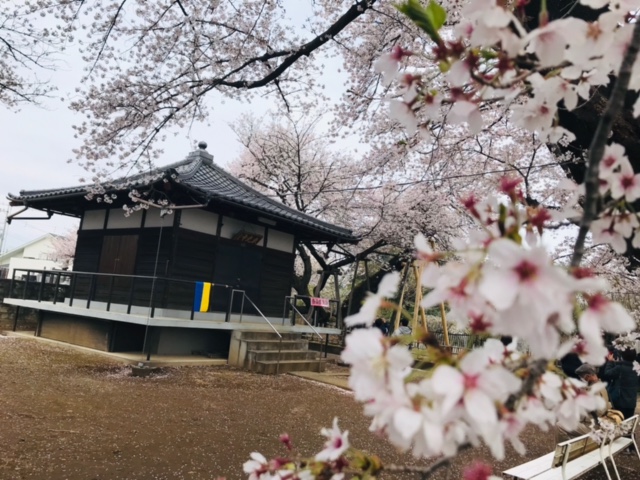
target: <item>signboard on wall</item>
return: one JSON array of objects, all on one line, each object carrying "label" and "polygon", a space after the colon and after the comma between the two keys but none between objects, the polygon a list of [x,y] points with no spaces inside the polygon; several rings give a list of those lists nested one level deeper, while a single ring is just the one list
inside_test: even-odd
[{"label": "signboard on wall", "polygon": [[328,308],[330,306],[330,302],[329,299],[318,297],[311,297],[311,306]]}]

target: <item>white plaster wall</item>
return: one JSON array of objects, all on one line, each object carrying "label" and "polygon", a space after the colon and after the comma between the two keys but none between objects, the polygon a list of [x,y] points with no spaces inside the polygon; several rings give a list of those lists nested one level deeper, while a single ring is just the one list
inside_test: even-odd
[{"label": "white plaster wall", "polygon": [[294,248],[294,236],[286,233],[271,229],[269,229],[268,233],[267,244],[267,248],[278,250],[290,253],[292,253]]},{"label": "white plaster wall", "polygon": [[222,223],[223,223],[221,231],[221,237],[226,238],[231,238],[240,231],[242,230],[260,235],[262,235],[262,239],[255,245],[264,246],[265,227],[245,222],[229,217],[223,217]]},{"label": "white plaster wall", "polygon": [[87,210],[84,214],[81,226],[83,230],[100,230],[104,228],[104,222],[106,210]]},{"label": "white plaster wall", "polygon": [[134,212],[128,216],[125,216],[124,210],[120,209],[112,209],[109,211],[109,215],[107,223],[107,229],[136,228],[140,228],[142,223],[142,211],[138,211]]},{"label": "white plaster wall", "polygon": [[212,235],[216,235],[219,215],[218,214],[202,210],[192,209],[185,209],[181,211],[180,227],[186,229],[200,232]]},{"label": "white plaster wall", "polygon": [[147,228],[172,227],[175,219],[175,214],[166,214],[163,218],[160,215],[161,210],[156,208],[149,208],[146,212],[144,227]]}]

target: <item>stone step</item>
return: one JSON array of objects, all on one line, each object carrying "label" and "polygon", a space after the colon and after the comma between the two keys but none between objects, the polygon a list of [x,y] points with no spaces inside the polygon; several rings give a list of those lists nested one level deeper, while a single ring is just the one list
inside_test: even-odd
[{"label": "stone step", "polygon": [[[242,340],[279,340],[279,337],[273,332],[266,331],[262,332],[250,331],[243,331],[239,333]],[[282,339],[285,340],[301,340],[301,333],[281,333]]]},{"label": "stone step", "polygon": [[320,358],[319,352],[308,350],[283,350],[279,352],[276,350],[251,350],[246,353],[250,363],[257,361],[264,361],[277,360],[279,355],[281,360],[315,360]]},{"label": "stone step", "polygon": [[280,341],[279,339],[273,340],[255,339],[243,339],[241,342],[246,344],[247,351],[266,350],[278,350],[279,348],[282,350],[308,350],[308,342],[300,339],[296,340],[284,340]]},{"label": "stone step", "polygon": [[324,372],[326,361],[322,359],[317,360],[282,360],[278,362],[274,360],[255,362],[251,371],[262,374],[269,374],[273,375],[277,373],[283,373],[299,371]]}]

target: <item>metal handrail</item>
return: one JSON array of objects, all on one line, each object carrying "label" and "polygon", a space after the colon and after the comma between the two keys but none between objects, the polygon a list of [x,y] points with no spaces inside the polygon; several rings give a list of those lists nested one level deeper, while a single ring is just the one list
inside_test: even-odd
[{"label": "metal handrail", "polygon": [[316,329],[294,305],[291,305],[292,309],[297,313],[314,332],[322,341],[322,337]]},{"label": "metal handrail", "polygon": [[[134,275],[110,273],[92,272],[60,270],[40,270],[17,268],[13,271],[15,277],[15,271],[20,271],[30,273],[44,273],[49,274],[53,273],[71,277],[75,275],[89,275],[94,276],[117,277],[127,278],[144,279],[153,280],[151,279],[166,280],[181,283],[193,283],[196,281],[177,278],[160,276],[156,277],[145,275]],[[225,287],[229,288],[233,286],[227,284],[215,283],[216,286]]]},{"label": "metal handrail", "polygon": [[[131,281],[129,297],[127,304],[127,314],[131,314],[131,309],[133,305],[134,285],[137,281],[144,280],[171,282],[187,285],[197,283],[197,281],[164,277],[156,277],[144,275],[132,275],[74,271],[56,270],[39,270],[18,268],[14,269],[10,288],[6,298],[13,298],[16,272],[26,272],[25,287],[22,296],[24,300],[26,298],[27,288],[30,283],[34,283],[31,279],[31,274],[41,274],[40,291],[44,285],[46,277],[53,275],[57,277],[56,286],[60,284],[60,278],[63,277],[70,279],[70,287],[69,306],[72,306],[75,299],[75,294],[76,280],[87,276],[90,281],[90,285],[85,308],[89,308],[94,295],[95,285],[100,278],[109,279],[109,284],[107,300],[107,311],[109,311],[112,303],[113,283],[115,278],[127,279]],[[217,283],[212,283],[212,286],[223,288],[233,289],[230,285]],[[151,317],[154,317],[156,306],[152,301],[151,310]],[[194,309],[192,304],[190,320],[193,320],[194,314]],[[41,296],[39,292],[37,301],[41,301]],[[153,295],[155,287],[152,286],[152,291],[151,295]],[[54,298],[55,304],[58,298]]]},{"label": "metal handrail", "polygon": [[[253,307],[259,314],[267,323],[279,337],[278,352],[277,362],[276,367],[276,375],[279,374],[279,366],[281,358],[282,342],[283,339],[282,336],[275,327],[248,296],[244,290],[240,290],[243,294],[243,303],[242,309],[243,311],[244,305],[244,299],[246,298]],[[242,310],[240,315],[242,316]]]},{"label": "metal handrail", "polygon": [[248,296],[245,291],[241,290],[235,290],[243,293],[243,297],[246,298],[253,307],[259,314],[268,324],[278,336],[282,340],[282,336],[275,327],[268,319]]}]

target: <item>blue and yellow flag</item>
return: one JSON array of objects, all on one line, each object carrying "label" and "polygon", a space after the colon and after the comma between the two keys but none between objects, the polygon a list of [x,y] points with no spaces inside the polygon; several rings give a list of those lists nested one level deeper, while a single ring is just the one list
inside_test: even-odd
[{"label": "blue and yellow flag", "polygon": [[210,295],[212,283],[206,282],[196,282],[195,294],[194,301],[193,310],[199,312],[207,312],[209,308]]}]

